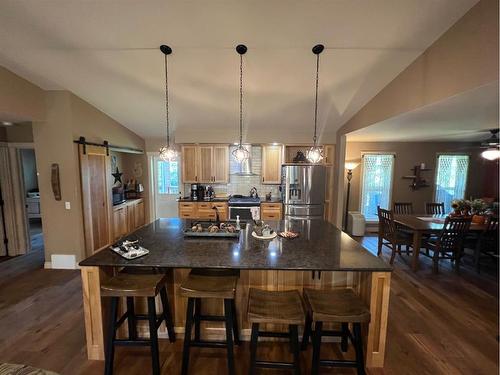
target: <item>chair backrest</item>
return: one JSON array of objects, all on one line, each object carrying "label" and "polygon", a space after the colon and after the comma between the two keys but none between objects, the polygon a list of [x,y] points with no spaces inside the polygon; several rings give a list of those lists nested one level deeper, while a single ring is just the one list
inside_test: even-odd
[{"label": "chair backrest", "polygon": [[396,230],[394,219],[392,211],[383,209],[377,206],[378,213],[379,225],[379,235],[386,239],[391,240],[395,234]]},{"label": "chair backrest", "polygon": [[496,243],[498,243],[498,230],[499,228],[498,217],[494,216],[489,216],[486,223],[486,227],[483,232],[482,234],[482,238],[488,241],[492,241]]},{"label": "chair backrest", "polygon": [[395,202],[394,205],[393,210],[395,214],[409,215],[413,214],[413,206],[411,202]]},{"label": "chair backrest", "polygon": [[445,209],[444,204],[443,202],[439,203],[435,202],[427,202],[425,205],[425,211],[427,215],[440,215],[445,214]]},{"label": "chair backrest", "polygon": [[440,246],[440,250],[444,252],[449,252],[457,250],[461,247],[464,237],[468,233],[471,222],[471,217],[451,217],[447,216],[443,228],[439,236],[438,242]]}]

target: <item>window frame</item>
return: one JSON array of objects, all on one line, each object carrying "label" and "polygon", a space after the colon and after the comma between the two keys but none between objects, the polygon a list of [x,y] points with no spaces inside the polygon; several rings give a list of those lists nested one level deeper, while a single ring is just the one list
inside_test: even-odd
[{"label": "window frame", "polygon": [[158,179],[159,177],[158,168],[159,170],[157,163],[160,162],[164,162],[163,160],[158,157],[153,157],[153,163],[155,183],[154,189],[157,196],[178,196],[180,192],[184,191],[183,190],[183,186],[181,176],[181,170],[182,166],[180,157],[178,156],[176,161],[178,165],[177,167],[178,173],[178,191],[175,193],[161,193],[159,190],[159,183]]},{"label": "window frame", "polygon": [[[358,207],[358,211],[362,213],[363,192],[364,172],[364,155],[393,155],[393,166],[390,179],[390,188],[388,201],[389,203],[389,209],[391,208],[392,204],[394,184],[395,166],[395,162],[397,157],[397,153],[392,151],[361,151],[360,175],[359,192]],[[378,222],[378,218],[373,219],[369,219],[365,218],[367,222]]]},{"label": "window frame", "polygon": [[[433,187],[433,201],[437,203],[437,183],[439,163],[439,156],[443,155],[450,156],[468,156],[468,163],[466,175],[465,180],[464,197],[460,199],[466,199],[467,193],[469,186],[469,178],[471,163],[471,153],[465,152],[460,153],[458,152],[437,152],[435,160],[435,169]],[[445,207],[445,211],[450,208]]]}]

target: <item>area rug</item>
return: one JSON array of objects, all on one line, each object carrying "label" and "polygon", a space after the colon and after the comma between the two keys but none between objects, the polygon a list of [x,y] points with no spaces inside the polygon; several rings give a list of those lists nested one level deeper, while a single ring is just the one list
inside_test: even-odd
[{"label": "area rug", "polygon": [[16,364],[0,363],[0,375],[58,375],[57,373],[45,370],[40,369],[25,365]]}]

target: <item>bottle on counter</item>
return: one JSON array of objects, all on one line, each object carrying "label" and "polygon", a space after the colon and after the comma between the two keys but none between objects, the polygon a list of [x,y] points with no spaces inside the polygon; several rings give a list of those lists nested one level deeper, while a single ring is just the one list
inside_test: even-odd
[{"label": "bottle on counter", "polygon": [[239,230],[237,231],[241,230],[240,223],[240,217],[238,214],[236,217],[236,230]]}]

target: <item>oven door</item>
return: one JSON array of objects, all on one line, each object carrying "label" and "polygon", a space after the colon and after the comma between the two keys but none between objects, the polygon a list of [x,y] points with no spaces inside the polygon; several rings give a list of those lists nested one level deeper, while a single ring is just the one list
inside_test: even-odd
[{"label": "oven door", "polygon": [[[249,207],[235,206],[229,206],[229,220],[236,220],[238,215],[240,219],[240,220],[249,221],[253,220],[254,219],[259,220],[260,218],[260,207],[258,206]],[[254,213],[253,217],[252,215],[252,210]]]}]

